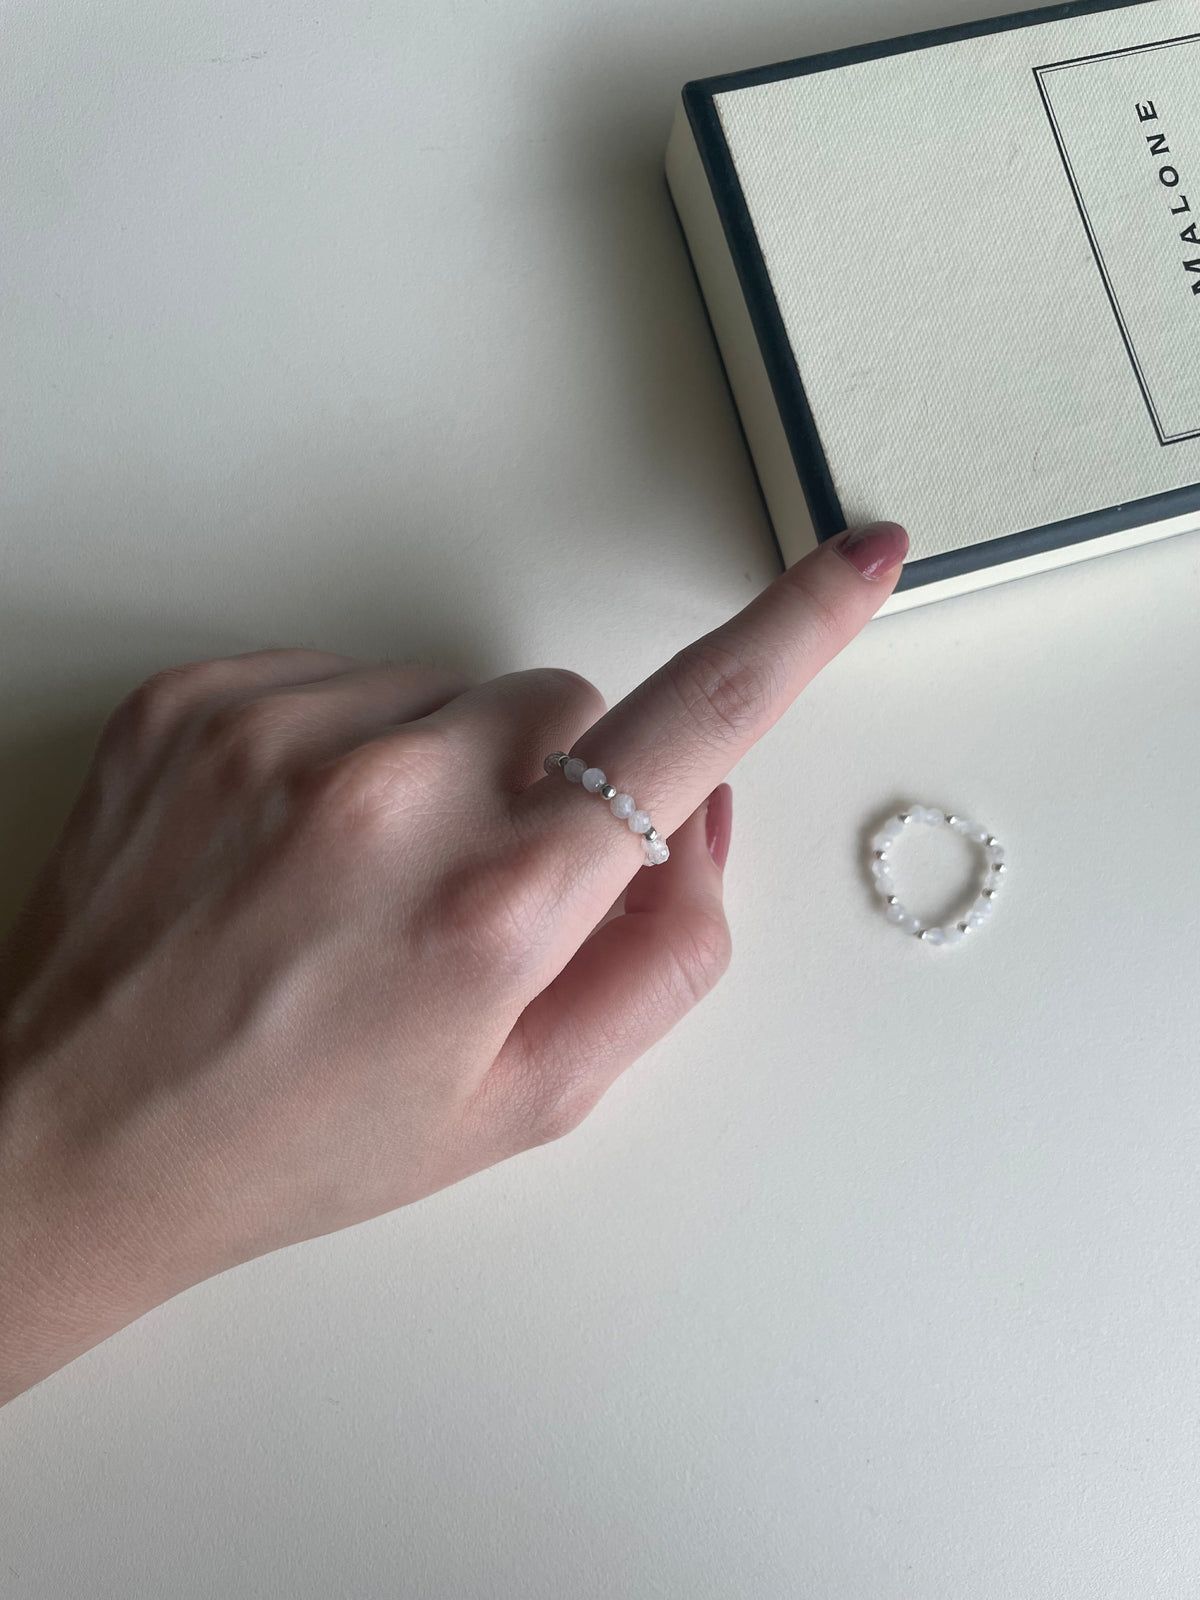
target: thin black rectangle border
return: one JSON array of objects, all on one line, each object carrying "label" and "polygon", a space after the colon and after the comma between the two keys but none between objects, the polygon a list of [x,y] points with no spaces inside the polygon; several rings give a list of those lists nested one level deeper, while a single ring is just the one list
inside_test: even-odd
[{"label": "thin black rectangle border", "polygon": [[1200,43],[1200,33],[1053,63],[1032,69],[1068,180],[1125,347],[1159,442],[1163,447],[1200,438],[1200,426],[1183,433],[1167,434],[1163,428],[1154,398],[1140,361],[1107,264],[1080,189],[1066,143],[1043,79],[1044,75],[1107,60],[1156,51],[1188,43]]},{"label": "thin black rectangle border", "polygon": [[[833,537],[847,525],[798,368],[785,331],[749,211],[715,105],[717,95],[1006,31],[1146,4],[1157,0],[1070,0],[1061,4],[943,28],[691,82],[682,91],[683,104],[711,190],[819,543]],[[906,563],[897,591],[916,588],[1200,510],[1200,482]]]}]

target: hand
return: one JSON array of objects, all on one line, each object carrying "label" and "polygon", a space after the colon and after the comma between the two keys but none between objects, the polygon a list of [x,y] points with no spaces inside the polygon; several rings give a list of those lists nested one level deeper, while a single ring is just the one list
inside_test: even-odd
[{"label": "hand", "polygon": [[[0,958],[0,1399],[8,1398],[173,1294],[240,1261],[389,1211],[575,1127],[616,1077],[706,994],[729,961],[720,872],[728,837],[728,791],[705,803],[731,768],[887,598],[908,545],[902,530],[885,523],[839,550],[828,544],[789,571],[729,623],[685,650],[608,713],[592,685],[567,671],[526,671],[474,686],[440,671],[371,665],[309,651],[272,651],[174,669],[149,680],[115,711],[63,836]],[[546,752],[574,747],[649,811],[673,850],[667,864],[642,870],[643,845],[596,799],[541,768]]]}]

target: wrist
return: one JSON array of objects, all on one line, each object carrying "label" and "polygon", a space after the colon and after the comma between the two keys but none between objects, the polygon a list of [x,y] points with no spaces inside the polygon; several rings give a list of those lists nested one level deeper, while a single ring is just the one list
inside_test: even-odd
[{"label": "wrist", "polygon": [[49,1063],[0,1061],[0,1406],[43,1379],[187,1285],[181,1282],[172,1288],[159,1251],[149,1248],[150,1233],[140,1220],[122,1209],[119,1196],[100,1179],[95,1151],[76,1138],[56,1106],[62,1103],[53,1086],[57,1075]]}]

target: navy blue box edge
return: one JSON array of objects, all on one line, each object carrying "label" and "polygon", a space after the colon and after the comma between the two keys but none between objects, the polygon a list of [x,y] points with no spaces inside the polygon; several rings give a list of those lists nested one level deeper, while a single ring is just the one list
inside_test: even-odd
[{"label": "navy blue box edge", "polygon": [[[1059,4],[940,28],[689,82],[682,90],[682,100],[715,203],[819,542],[829,539],[847,526],[797,364],[774,298],[749,211],[713,102],[717,94],[1000,32],[1153,2],[1149,0],[1070,0]],[[1199,483],[907,563],[896,589],[900,591],[963,575],[1200,509]]]}]

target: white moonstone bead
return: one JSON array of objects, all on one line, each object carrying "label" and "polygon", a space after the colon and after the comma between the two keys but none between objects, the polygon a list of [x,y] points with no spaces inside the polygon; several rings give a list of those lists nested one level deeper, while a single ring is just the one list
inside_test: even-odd
[{"label": "white moonstone bead", "polygon": [[670,852],[667,843],[663,838],[653,841],[646,841],[645,850],[647,863],[651,865],[664,864],[669,858]]},{"label": "white moonstone bead", "polygon": [[988,847],[986,852],[987,858],[993,866],[1003,863],[1006,858],[1004,847],[1000,845]]},{"label": "white moonstone bead", "polygon": [[878,851],[885,851],[889,848],[893,841],[895,836],[889,833],[885,830],[882,830],[872,837],[871,844],[871,849]]},{"label": "white moonstone bead", "polygon": [[943,943],[948,946],[956,945],[962,942],[965,936],[962,930],[956,925],[951,925],[943,928]]},{"label": "white moonstone bead", "polygon": [[906,912],[904,917],[900,921],[898,925],[903,932],[915,934],[922,930],[922,924],[919,918],[912,914]]},{"label": "white moonstone bead", "polygon": [[940,927],[937,927],[926,930],[923,936],[925,942],[935,945],[942,945],[946,943],[946,937],[945,930]]},{"label": "white moonstone bead", "polygon": [[621,820],[625,820],[631,817],[636,808],[634,799],[631,795],[624,793],[619,793],[610,801],[610,808],[614,816]]},{"label": "white moonstone bead", "polygon": [[928,825],[941,827],[945,822],[945,815],[940,809],[930,808],[926,808],[924,820]]},{"label": "white moonstone bead", "polygon": [[597,793],[607,782],[606,774],[600,768],[587,768],[582,775],[581,780],[583,788],[591,793]]},{"label": "white moonstone bead", "polygon": [[982,897],[974,902],[964,919],[971,928],[979,928],[994,912],[994,902]]},{"label": "white moonstone bead", "polygon": [[1004,876],[995,872],[990,872],[984,877],[982,888],[998,891],[1004,885]]},{"label": "white moonstone bead", "polygon": [[586,762],[577,758],[572,758],[565,763],[563,770],[568,782],[579,784],[586,769]]},{"label": "white moonstone bead", "polygon": [[895,885],[893,879],[890,877],[877,877],[874,885],[877,893],[884,899],[890,898],[895,892]]},{"label": "white moonstone bead", "polygon": [[634,810],[628,819],[628,825],[631,831],[637,834],[645,834],[653,825],[652,819],[647,812],[640,810]]}]

